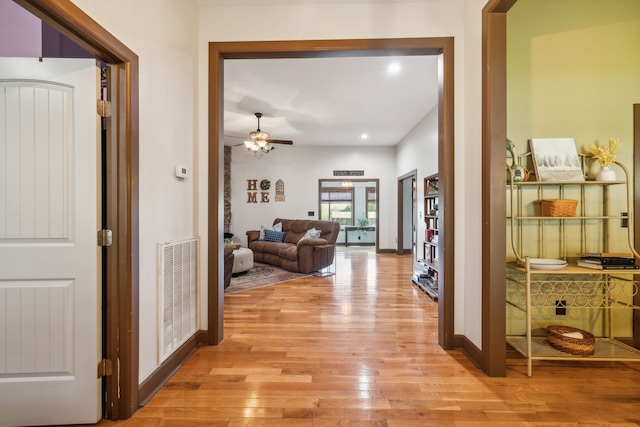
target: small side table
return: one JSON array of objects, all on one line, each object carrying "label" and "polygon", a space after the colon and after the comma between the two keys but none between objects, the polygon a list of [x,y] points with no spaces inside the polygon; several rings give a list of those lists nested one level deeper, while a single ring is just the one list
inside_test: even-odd
[{"label": "small side table", "polygon": [[[324,245],[313,246],[313,275],[320,277],[326,277],[335,275],[335,267],[334,263],[335,255],[335,245],[331,244],[326,244]],[[319,258],[323,261],[320,265],[328,265],[325,267],[316,269],[316,252],[319,252]]]}]

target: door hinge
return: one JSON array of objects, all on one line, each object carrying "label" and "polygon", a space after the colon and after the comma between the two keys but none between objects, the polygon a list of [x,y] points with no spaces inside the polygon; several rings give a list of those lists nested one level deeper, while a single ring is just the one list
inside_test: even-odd
[{"label": "door hinge", "polygon": [[97,372],[97,377],[100,378],[112,375],[112,361],[109,359],[103,359],[98,363]]},{"label": "door hinge", "polygon": [[98,231],[97,242],[98,246],[104,247],[106,246],[110,246],[112,243],[112,231],[107,229],[103,229]]},{"label": "door hinge", "polygon": [[97,113],[102,117],[111,117],[111,102],[106,100],[99,100],[101,99],[97,100]]}]

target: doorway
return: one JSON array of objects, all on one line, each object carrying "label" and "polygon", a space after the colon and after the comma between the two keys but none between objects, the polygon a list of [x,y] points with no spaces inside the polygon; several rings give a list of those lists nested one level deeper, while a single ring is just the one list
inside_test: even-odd
[{"label": "doorway", "polygon": [[319,196],[319,220],[334,221],[340,223],[340,231],[336,244],[346,246],[374,246],[376,254],[378,250],[378,228],[379,179],[320,179],[318,192]]},{"label": "doorway", "polygon": [[420,258],[416,248],[417,238],[417,211],[416,207],[417,177],[417,169],[398,178],[397,195],[398,193],[398,226],[397,233],[398,239],[396,253],[400,255],[411,253],[414,261]]},{"label": "doorway", "polygon": [[223,338],[223,288],[217,284],[222,283],[222,253],[220,244],[224,227],[220,206],[223,183],[218,172],[222,167],[223,145],[222,77],[224,73],[224,61],[228,59],[303,58],[341,56],[374,56],[397,55],[399,51],[404,55],[437,55],[439,62],[439,101],[438,106],[439,148],[438,153],[442,194],[440,203],[444,211],[442,239],[445,243],[446,254],[442,273],[446,278],[439,300],[439,325],[438,342],[445,349],[455,349],[453,292],[454,286],[454,224],[453,219],[454,205],[453,120],[453,38],[417,38],[413,39],[374,39],[314,41],[238,42],[210,42],[209,47],[209,129],[208,133],[209,147],[209,180],[208,195],[209,205],[208,214],[208,298],[209,302],[208,317],[209,330],[206,341],[211,344],[219,343]]}]

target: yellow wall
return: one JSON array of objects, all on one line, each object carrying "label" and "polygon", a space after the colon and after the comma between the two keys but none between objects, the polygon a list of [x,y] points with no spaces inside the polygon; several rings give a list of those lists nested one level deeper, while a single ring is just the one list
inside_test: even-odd
[{"label": "yellow wall", "polygon": [[[587,153],[592,143],[605,145],[610,137],[621,139],[618,160],[630,168],[633,142],[632,109],[634,103],[640,103],[640,0],[519,0],[507,15],[508,30],[507,45],[507,135],[515,144],[519,153],[529,151],[528,139],[532,138],[573,137],[579,153]],[[589,328],[599,323],[594,312],[588,319],[574,316],[560,317],[550,316],[534,326],[545,326],[551,319]],[[609,228],[613,236],[613,243],[609,250],[626,250],[626,231],[613,221]],[[617,186],[612,192],[614,213],[627,211],[623,186]],[[581,250],[578,227],[569,227],[568,255],[573,256]],[[537,241],[537,225],[530,224],[522,237],[536,249],[542,246]],[[620,335],[630,335],[630,325],[626,318],[618,323]],[[587,165],[587,177],[592,177],[600,168],[598,164]],[[597,239],[590,241],[588,251],[600,250]],[[600,199],[599,191],[589,190],[596,204]],[[525,208],[533,210],[531,201],[538,195],[532,194]],[[522,326],[510,322],[510,333]],[[550,248],[546,257],[557,257]],[[623,179],[623,172],[617,168],[618,179]],[[599,235],[593,232],[590,237]]]},{"label": "yellow wall", "polygon": [[508,103],[508,135],[522,151],[530,137],[574,137],[579,149],[586,150],[592,142],[605,143],[609,137],[622,138],[623,154],[631,154],[632,132],[632,103],[640,103],[640,2],[633,0],[519,0],[508,14],[508,77],[507,81]]}]

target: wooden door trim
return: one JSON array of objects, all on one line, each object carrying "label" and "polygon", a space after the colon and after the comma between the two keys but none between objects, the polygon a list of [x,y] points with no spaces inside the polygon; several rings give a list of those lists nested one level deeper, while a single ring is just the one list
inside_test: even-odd
[{"label": "wooden door trim", "polygon": [[440,184],[442,191],[441,202],[443,213],[441,239],[443,243],[443,285],[439,291],[439,312],[438,342],[445,349],[455,348],[454,325],[454,214],[455,208],[454,195],[454,40],[451,36],[430,38],[382,39],[240,42],[209,42],[209,65],[208,136],[209,147],[208,170],[208,198],[209,202],[208,217],[208,324],[207,343],[218,344],[223,338],[223,289],[221,279],[222,254],[220,250],[224,227],[219,195],[223,194],[221,164],[223,157],[222,135],[223,129],[223,68],[225,59],[298,58],[345,56],[423,55],[437,55],[439,59],[438,162]]},{"label": "wooden door trim", "polygon": [[[505,272],[504,259],[506,252],[506,222],[504,212],[506,187],[504,175],[504,146],[506,138],[506,15],[503,4],[511,0],[492,0],[483,8],[482,27],[482,68],[483,72],[482,81],[483,104],[482,165],[482,225],[482,361],[483,369],[491,376],[504,376],[506,372],[506,343]],[[503,148],[498,155],[498,146]]]},{"label": "wooden door trim", "polygon": [[[410,172],[403,175],[397,178],[397,219],[398,217],[397,226],[397,236],[396,255],[404,255],[404,204],[404,186],[403,181],[413,177],[417,185],[417,169],[415,169]],[[416,217],[415,212],[411,212],[413,217],[416,222]],[[417,244],[415,250],[418,251]],[[416,195],[416,204],[417,202],[417,193]],[[414,227],[418,224],[414,223]],[[416,255],[419,259],[417,251]]]},{"label": "wooden door trim", "polygon": [[113,375],[106,378],[105,417],[113,420],[129,418],[138,407],[139,398],[138,393],[139,352],[138,345],[139,282],[138,211],[139,200],[138,191],[138,56],[104,29],[69,0],[13,0],[18,4],[97,57],[105,61],[110,67],[112,109],[113,115],[109,121],[107,135],[107,225],[113,232],[115,244],[107,249],[106,276],[106,305],[107,309],[105,329],[106,338],[105,349],[107,357],[113,361]]},{"label": "wooden door trim", "polygon": [[[634,244],[635,248],[640,248],[640,235],[637,230],[640,230],[640,198],[635,196],[637,189],[640,188],[640,104],[633,104],[633,175],[634,183],[633,192],[634,196],[633,205],[633,210]],[[633,310],[632,328],[633,340],[633,346],[640,349],[640,310]],[[634,304],[640,307],[640,292],[635,294],[634,299]]]},{"label": "wooden door trim", "polygon": [[506,269],[505,265],[506,243],[506,181],[504,172],[506,133],[506,13],[515,4],[517,0],[490,0],[484,8],[482,14],[482,93],[483,97],[482,112],[482,221],[482,367],[489,376],[506,376]]}]

